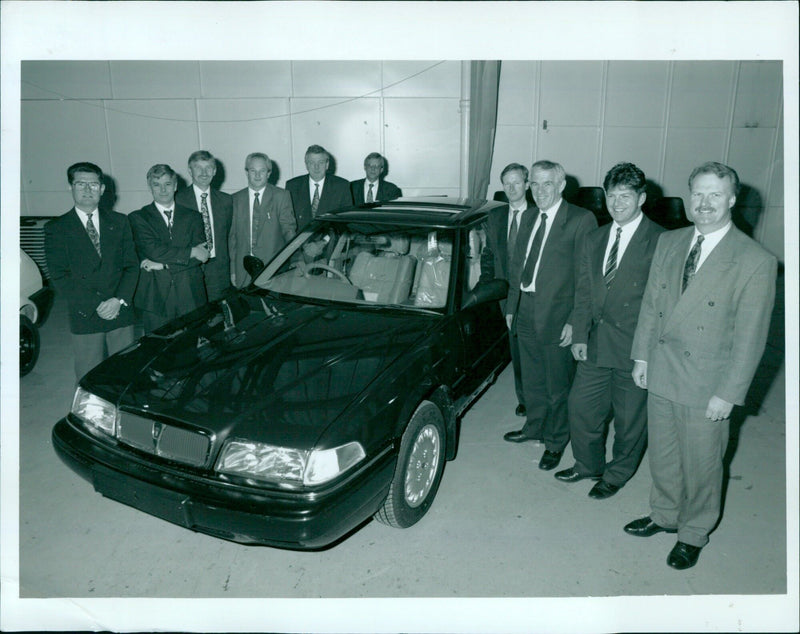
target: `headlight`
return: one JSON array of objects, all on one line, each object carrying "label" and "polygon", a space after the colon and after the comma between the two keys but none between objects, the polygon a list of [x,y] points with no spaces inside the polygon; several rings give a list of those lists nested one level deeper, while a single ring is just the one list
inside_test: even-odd
[{"label": "headlight", "polygon": [[226,443],[217,462],[216,471],[268,481],[311,485],[327,482],[352,467],[365,457],[365,452],[359,443],[354,442],[332,449],[307,451],[242,440],[231,440]]},{"label": "headlight", "polygon": [[78,386],[74,397],[71,412],[93,428],[103,432],[111,436],[115,435],[118,416],[117,408],[110,402],[95,395]]}]

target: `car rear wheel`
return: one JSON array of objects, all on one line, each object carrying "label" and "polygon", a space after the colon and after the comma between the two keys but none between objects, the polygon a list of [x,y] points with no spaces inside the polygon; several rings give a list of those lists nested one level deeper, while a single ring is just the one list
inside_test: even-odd
[{"label": "car rear wheel", "polygon": [[39,355],[40,345],[40,339],[38,329],[26,315],[20,315],[20,340],[19,344],[20,358],[20,376],[25,376],[32,370],[35,365]]},{"label": "car rear wheel", "polygon": [[397,464],[387,497],[381,509],[375,514],[375,518],[382,523],[398,528],[407,528],[419,521],[430,507],[440,484],[445,462],[445,427],[441,412],[435,404],[429,401],[423,401],[415,411],[402,437]]}]

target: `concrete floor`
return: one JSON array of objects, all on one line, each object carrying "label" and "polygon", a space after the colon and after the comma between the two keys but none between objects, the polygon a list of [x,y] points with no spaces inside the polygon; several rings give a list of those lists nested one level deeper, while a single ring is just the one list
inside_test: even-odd
[{"label": "concrete floor", "polygon": [[[60,462],[51,447],[51,426],[67,411],[72,397],[73,375],[65,307],[59,299],[41,332],[43,347],[39,365],[20,384],[20,492],[19,597],[24,598],[170,597],[175,598],[533,598],[537,601],[452,601],[394,603],[375,618],[353,616],[377,607],[370,602],[317,602],[315,610],[298,609],[295,602],[271,604],[269,619],[261,613],[257,629],[290,630],[316,627],[308,619],[327,614],[324,630],[341,631],[544,631],[726,629],[725,623],[781,629],[771,619],[784,616],[787,589],[786,432],[782,313],[756,381],[758,413],[737,419],[732,426],[730,474],[722,520],[694,568],[678,573],[664,564],[675,537],[664,533],[645,540],[624,535],[622,525],[648,513],[649,469],[646,455],[637,475],[614,497],[600,502],[586,497],[592,483],[563,484],[536,468],[543,446],[511,445],[501,440],[504,432],[518,427],[510,367],[464,417],[458,458],[447,465],[435,503],[422,521],[410,529],[396,530],[372,521],[329,551],[307,553],[238,545],[189,531],[102,497]],[[87,627],[117,629],[121,614],[100,601]],[[549,597],[616,597],[621,599],[577,604],[540,600]],[[142,630],[173,623],[165,613],[155,621],[149,612],[135,621]],[[796,561],[789,568],[790,613],[796,625]],[[772,595],[779,603],[766,614],[752,595]],[[229,612],[223,630],[250,629],[251,622],[236,622]],[[573,464],[570,449],[566,449],[562,469]],[[687,595],[700,599],[687,615]],[[791,534],[789,552],[797,555],[796,534]],[[796,478],[795,452],[788,470]],[[796,505],[792,501],[790,518],[796,518]],[[203,603],[189,613],[203,614]]]}]

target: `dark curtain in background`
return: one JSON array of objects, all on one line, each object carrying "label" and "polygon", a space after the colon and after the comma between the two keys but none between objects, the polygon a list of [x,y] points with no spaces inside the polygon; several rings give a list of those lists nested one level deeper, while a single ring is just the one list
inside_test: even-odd
[{"label": "dark curtain in background", "polygon": [[501,61],[471,61],[469,136],[468,181],[469,196],[475,198],[486,198],[490,176],[496,127],[498,92]]}]

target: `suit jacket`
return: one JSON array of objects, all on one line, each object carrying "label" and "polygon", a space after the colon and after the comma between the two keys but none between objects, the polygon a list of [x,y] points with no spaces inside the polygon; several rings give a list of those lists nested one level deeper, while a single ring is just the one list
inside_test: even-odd
[{"label": "suit jacket", "polygon": [[[111,211],[99,209],[99,230],[102,259],[97,253],[74,208],[67,213],[48,222],[45,227],[45,252],[48,269],[56,289],[66,297],[69,311],[70,329],[73,334],[85,334],[108,331],[134,324],[133,299],[139,273],[139,266],[128,219],[125,215]],[[97,316],[96,309],[100,303],[112,297],[124,300],[128,306],[121,306],[118,316],[113,320],[107,320]]]},{"label": "suit jacket", "polygon": [[649,392],[690,407],[705,408],[713,395],[735,404],[742,404],[764,349],[774,301],[777,266],[777,259],[733,225],[702,265],[685,291],[681,293],[683,269],[695,228],[689,227],[667,232],[660,237],[653,259],[632,346],[631,359],[647,361],[647,382]]},{"label": "suit jacket", "polygon": [[201,215],[190,209],[175,203],[171,236],[165,221],[153,202],[128,215],[139,260],[149,259],[167,265],[162,271],[142,271],[134,299],[136,307],[164,316],[166,299],[172,291],[176,294],[180,314],[184,314],[206,303],[207,299],[200,262],[190,256],[192,247],[205,242],[205,233]]},{"label": "suit jacket", "polygon": [[[543,343],[558,343],[565,323],[572,324],[575,290],[577,283],[577,264],[584,237],[591,230],[597,227],[595,216],[587,210],[563,200],[542,249],[537,278],[537,291],[533,294],[535,311],[534,320],[537,333]],[[522,261],[518,268],[521,276],[524,265],[525,251],[537,214],[528,213],[523,216],[523,222],[518,235],[525,232],[524,245],[520,250]],[[514,315],[519,305],[520,284],[516,283],[508,289],[507,311]]]},{"label": "suit jacket", "polygon": [[[402,197],[402,191],[393,183],[379,179],[378,182],[377,192],[373,193],[375,201],[387,201]],[[350,182],[350,186],[353,200],[355,205],[361,205],[365,204],[364,188],[366,179],[355,180]]]},{"label": "suit jacket", "polygon": [[[349,182],[344,179],[327,173],[325,179],[317,213],[318,215],[326,212],[353,205],[353,200]],[[302,229],[313,219],[311,209],[311,198],[309,190],[309,175],[305,174],[291,179],[286,184],[286,190],[290,193],[298,231]]]},{"label": "suit jacket", "polygon": [[[213,218],[214,241],[215,257],[208,260],[202,267],[209,299],[214,299],[230,285],[230,268],[228,242],[232,219],[232,196],[226,193],[211,189],[209,191],[210,205]],[[175,196],[175,202],[189,209],[199,212],[193,186],[189,185],[177,192]]]},{"label": "suit jacket", "polygon": [[605,254],[612,226],[608,224],[591,231],[586,235],[578,267],[578,277],[573,315],[573,343],[587,343],[587,361],[605,368],[613,368],[630,371],[633,366],[630,351],[653,255],[659,236],[664,229],[644,216],[630,240],[622,258],[618,263],[614,281],[607,288],[604,280]]},{"label": "suit jacket", "polygon": [[[257,208],[254,212],[253,223],[256,228],[256,242],[252,249],[252,254],[260,259],[266,264],[296,235],[297,229],[291,196],[286,190],[267,184]],[[236,192],[233,196],[233,218],[229,241],[229,251],[231,255],[230,272],[237,288],[249,284],[250,278],[243,266],[244,256],[251,253],[250,216],[250,198],[249,187]]]},{"label": "suit jacket", "polygon": [[[487,245],[482,254],[482,280],[491,277],[508,280],[510,289],[513,285],[518,290],[524,264],[524,253],[537,212],[535,206],[529,206],[522,215],[518,228],[516,257],[513,263],[509,261],[508,242],[508,227],[510,207],[506,206],[493,211],[489,214],[486,225]],[[510,314],[511,310],[506,310],[507,302],[503,299],[500,304],[504,314]]]}]

